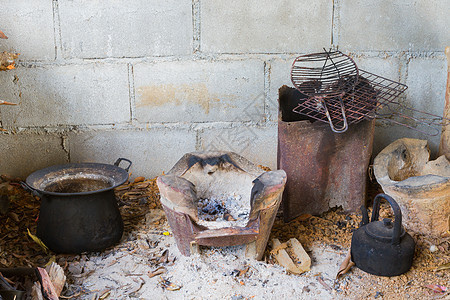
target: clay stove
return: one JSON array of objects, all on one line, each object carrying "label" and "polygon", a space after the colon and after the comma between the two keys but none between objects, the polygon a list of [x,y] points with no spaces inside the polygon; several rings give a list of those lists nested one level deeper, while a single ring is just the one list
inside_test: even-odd
[{"label": "clay stove", "polygon": [[220,247],[244,245],[246,257],[261,259],[279,206],[286,181],[286,173],[282,170],[265,172],[246,159],[232,152],[192,152],[184,155],[166,175],[158,177],[157,182],[160,193],[160,200],[180,251],[185,256],[198,252],[201,246],[209,246]]}]

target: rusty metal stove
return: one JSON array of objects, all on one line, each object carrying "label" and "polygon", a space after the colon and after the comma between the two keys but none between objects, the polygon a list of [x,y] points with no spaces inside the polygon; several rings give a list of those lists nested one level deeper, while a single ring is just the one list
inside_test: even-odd
[{"label": "rusty metal stove", "polygon": [[[161,195],[160,200],[175,238],[178,247],[181,253],[186,256],[198,251],[199,246],[210,246],[219,247],[245,245],[245,256],[260,260],[263,255],[276,214],[278,210],[286,181],[286,173],[282,170],[265,172],[246,159],[232,152],[192,152],[184,155],[166,175],[158,177],[157,182]],[[238,214],[246,216],[240,219],[235,215],[221,222],[202,220],[202,211],[198,204],[221,198],[233,202],[241,201],[239,205],[249,208],[245,214],[245,208]]]},{"label": "rusty metal stove", "polygon": [[335,133],[330,130],[329,125],[296,113],[292,111],[299,101],[306,97],[294,88],[284,86],[279,89],[278,149],[278,168],[285,170],[289,179],[283,197],[283,213],[286,223],[303,214],[310,214],[317,215],[326,211],[331,207],[341,206],[345,211],[357,211],[364,202],[366,191],[367,171],[372,151],[374,127],[374,120],[366,120],[349,126],[345,133]]}]

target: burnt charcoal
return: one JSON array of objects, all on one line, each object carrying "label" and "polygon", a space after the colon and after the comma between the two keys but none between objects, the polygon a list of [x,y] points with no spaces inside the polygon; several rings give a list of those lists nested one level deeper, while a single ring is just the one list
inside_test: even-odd
[{"label": "burnt charcoal", "polygon": [[[199,163],[202,167],[203,168],[208,165],[211,166],[218,166],[220,167],[229,164],[239,169],[241,169],[231,158],[228,154],[224,154],[220,156],[219,156],[203,158],[195,155],[190,155],[188,158],[188,164],[187,169],[191,168],[195,164]],[[207,174],[213,174],[211,173],[213,172]]]},{"label": "burnt charcoal", "polygon": [[343,221],[339,221],[335,224],[337,225],[339,229],[341,229],[345,227],[346,227],[347,223],[348,222]]},{"label": "burnt charcoal", "polygon": [[322,82],[317,80],[311,80],[313,81],[308,81],[303,83],[299,85],[299,88],[300,92],[308,96],[310,96],[319,93],[321,88],[322,88]]},{"label": "burnt charcoal", "polygon": [[249,214],[248,212],[246,213],[242,213],[238,214],[238,217],[241,218],[247,218]]},{"label": "burnt charcoal", "polygon": [[355,75],[348,75],[341,78],[340,78],[332,85],[330,89],[332,90],[348,92],[352,90],[354,86],[355,87],[356,87],[357,79]]}]

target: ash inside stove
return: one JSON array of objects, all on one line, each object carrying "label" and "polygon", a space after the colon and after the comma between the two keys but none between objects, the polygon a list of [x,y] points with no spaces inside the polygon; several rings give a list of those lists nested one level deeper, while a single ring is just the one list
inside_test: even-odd
[{"label": "ash inside stove", "polygon": [[247,205],[244,203],[241,195],[234,194],[234,195],[204,198],[199,199],[197,205],[199,219],[199,223],[210,228],[218,228],[226,226],[235,226],[242,227],[246,225],[248,221],[250,210],[251,209],[249,203]]}]

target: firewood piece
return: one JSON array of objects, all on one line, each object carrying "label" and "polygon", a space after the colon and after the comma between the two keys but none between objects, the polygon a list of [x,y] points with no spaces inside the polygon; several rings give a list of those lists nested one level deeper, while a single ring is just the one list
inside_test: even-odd
[{"label": "firewood piece", "polygon": [[288,272],[296,274],[300,274],[296,266],[288,254],[285,249],[279,247],[281,244],[279,240],[278,239],[274,239],[273,238],[272,243],[274,249],[278,248],[279,249],[275,254],[274,252],[274,256],[277,261],[281,266],[285,267]]},{"label": "firewood piece", "polygon": [[[298,240],[293,238],[286,243],[288,247],[283,246],[278,239],[273,239],[272,242],[273,249],[275,249],[278,251],[273,251],[272,253],[279,264],[286,268],[289,273],[297,274],[301,274],[310,270],[311,261],[309,256],[303,248]],[[285,249],[287,248],[292,253],[292,258]]]},{"label": "firewood piece", "polygon": [[292,251],[294,257],[297,264],[297,268],[302,272],[300,273],[306,272],[310,270],[311,262],[311,260],[309,256],[304,249],[300,242],[295,238],[291,238],[288,242],[288,244],[290,247]]},{"label": "firewood piece", "polygon": [[46,270],[53,285],[55,289],[56,293],[58,297],[60,296],[63,289],[66,281],[66,277],[63,270],[61,266],[54,262],[52,262],[48,267],[47,265]]},{"label": "firewood piece", "polygon": [[58,296],[54,287],[46,270],[42,268],[38,267],[37,268],[39,273],[41,285],[42,287],[42,294],[46,299],[53,300],[59,300]]},{"label": "firewood piece", "polygon": [[[447,122],[442,122],[444,123],[442,127],[438,156],[445,155],[448,160],[450,160],[450,124]],[[443,118],[450,119],[450,46],[445,47],[445,52],[447,59],[447,81],[445,95],[445,102],[444,109]],[[450,231],[450,226],[449,229]]]}]

